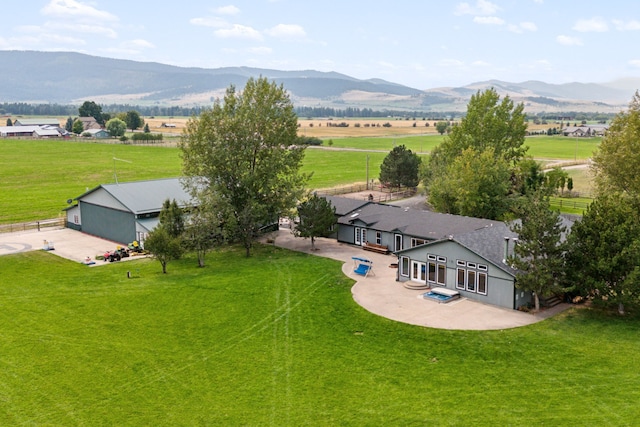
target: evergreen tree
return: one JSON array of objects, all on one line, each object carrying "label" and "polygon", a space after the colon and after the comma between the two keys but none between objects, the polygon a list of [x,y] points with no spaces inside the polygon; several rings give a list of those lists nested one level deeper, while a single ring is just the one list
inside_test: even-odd
[{"label": "evergreen tree", "polygon": [[294,230],[294,234],[299,237],[311,238],[311,250],[315,250],[315,237],[327,237],[331,232],[333,227],[336,223],[335,207],[325,198],[314,194],[298,206],[297,210],[299,221]]},{"label": "evergreen tree", "polygon": [[393,148],[390,152],[384,159],[380,167],[380,174],[379,178],[380,182],[392,187],[407,187],[412,188],[417,186],[419,182],[419,170],[421,162],[421,158],[403,145],[400,145]]},{"label": "evergreen tree", "polygon": [[626,305],[638,305],[640,298],[640,208],[636,199],[620,192],[597,196],[581,219],[573,225],[569,240],[566,267],[571,282],[577,284],[579,291],[583,294],[617,307],[619,313],[624,314]]},{"label": "evergreen tree", "polygon": [[539,190],[534,193],[523,198],[517,210],[520,215],[520,222],[514,222],[511,228],[513,232],[518,233],[518,242],[514,249],[514,255],[508,258],[509,264],[519,271],[516,276],[516,286],[521,289],[534,292],[535,311],[540,310],[540,298],[561,289],[562,283],[563,262],[562,257],[564,247],[562,243],[562,234],[566,231],[558,212],[550,210],[549,197],[543,191]]}]

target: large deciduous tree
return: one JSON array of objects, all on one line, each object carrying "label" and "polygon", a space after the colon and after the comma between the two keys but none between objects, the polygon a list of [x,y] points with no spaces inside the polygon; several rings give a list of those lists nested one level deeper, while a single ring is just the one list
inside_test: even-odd
[{"label": "large deciduous tree", "polygon": [[633,197],[640,197],[640,167],[640,133],[640,94],[636,92],[629,105],[628,111],[618,114],[611,123],[598,148],[593,157],[592,169],[595,177],[596,190],[602,194],[613,191],[619,191],[624,192]]},{"label": "large deciduous tree", "polygon": [[419,183],[419,170],[421,162],[421,158],[403,145],[400,145],[393,148],[384,159],[380,167],[380,174],[379,178],[380,182],[391,187],[416,187]]},{"label": "large deciduous tree", "polygon": [[510,185],[510,170],[505,160],[500,157],[496,158],[491,148],[479,153],[473,148],[467,148],[446,168],[445,173],[434,178],[431,183],[430,190],[430,201],[434,208],[442,212],[468,216],[495,219],[501,218],[509,210],[508,197]]},{"label": "large deciduous tree", "polygon": [[[526,151],[524,144],[527,126],[522,104],[515,106],[507,95],[502,101],[494,88],[473,95],[468,105],[466,115],[457,126],[453,126],[450,133],[439,146],[432,151],[429,161],[422,170],[422,179],[429,196],[429,201],[433,204],[433,195],[448,200],[445,206],[470,204],[458,197],[470,197],[477,200],[485,199],[493,195],[482,192],[490,187],[482,186],[476,188],[481,193],[460,192],[455,183],[458,173],[453,165],[457,162],[459,166],[465,150],[471,149],[479,156],[491,153],[497,168],[488,175],[500,176],[501,181],[495,183],[500,189],[503,199],[501,205],[506,203],[509,191],[501,192],[505,186],[511,189],[514,185],[511,180],[511,174],[506,175],[502,174],[503,164],[512,170],[523,157]],[[432,186],[436,182],[436,192],[432,193]],[[489,171],[484,167],[485,174]]]},{"label": "large deciduous tree", "polygon": [[125,113],[125,120],[127,127],[133,131],[137,129],[142,127],[144,123],[144,120],[143,120],[138,112],[134,110],[131,110]]},{"label": "large deciduous tree", "polygon": [[295,236],[311,239],[311,250],[315,250],[315,237],[324,237],[330,234],[332,227],[336,224],[335,207],[325,198],[314,194],[304,201],[298,206],[297,210],[299,222],[295,227],[293,231]]},{"label": "large deciduous tree", "polygon": [[601,194],[592,202],[581,219],[573,225],[569,240],[566,267],[570,279],[583,294],[617,307],[620,314],[624,314],[626,305],[638,305],[640,301],[640,208],[638,200],[622,193]]},{"label": "large deciduous tree", "polygon": [[102,111],[102,107],[93,101],[85,101],[79,108],[79,117],[93,117],[101,125],[105,125],[105,120]]},{"label": "large deciduous tree", "polygon": [[106,124],[106,129],[112,137],[119,137],[124,136],[126,129],[126,123],[118,118],[114,118],[109,120]]},{"label": "large deciduous tree", "polygon": [[282,213],[293,209],[302,195],[308,176],[300,172],[305,147],[297,146],[297,118],[289,97],[283,87],[270,82],[265,78],[254,79],[250,78],[242,92],[237,92],[234,86],[228,88],[223,101],[217,99],[213,106],[188,122],[180,144],[183,161],[183,169],[188,187],[192,189],[207,186],[229,214],[224,226],[232,231],[232,235],[243,244],[249,257],[253,241],[262,227],[275,222]]},{"label": "large deciduous tree", "polygon": [[514,249],[514,255],[508,258],[508,263],[519,271],[516,276],[516,286],[521,289],[534,292],[535,311],[540,309],[540,297],[561,289],[562,285],[563,260],[562,256],[564,249],[562,242],[562,236],[566,229],[563,225],[559,213],[551,210],[548,197],[544,191],[538,190],[520,200],[520,203],[516,210],[520,215],[520,222],[514,222],[511,228],[513,232],[518,233],[518,242]]}]

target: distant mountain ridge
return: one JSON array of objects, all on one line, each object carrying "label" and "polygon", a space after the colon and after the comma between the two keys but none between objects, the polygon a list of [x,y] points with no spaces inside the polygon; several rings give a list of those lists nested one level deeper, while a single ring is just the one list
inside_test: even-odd
[{"label": "distant mountain ridge", "polygon": [[527,111],[584,111],[617,112],[626,106],[640,85],[640,79],[627,78],[605,84],[585,83],[550,84],[539,81],[512,83],[495,80],[473,83],[462,87],[421,90],[379,79],[360,80],[340,73],[309,70],[295,71],[284,71],[246,67],[228,67],[212,69],[173,66],[159,63],[114,59],[70,52],[0,51],[0,102],[44,102],[66,104],[78,104],[86,100],[107,104],[114,103],[138,105],[210,105],[213,99],[223,96],[225,90],[232,84],[241,89],[249,78],[263,76],[284,85],[296,106],[347,108],[347,107],[414,111],[464,111],[471,95],[478,91],[493,87],[503,96],[508,95],[516,102],[523,102]]}]

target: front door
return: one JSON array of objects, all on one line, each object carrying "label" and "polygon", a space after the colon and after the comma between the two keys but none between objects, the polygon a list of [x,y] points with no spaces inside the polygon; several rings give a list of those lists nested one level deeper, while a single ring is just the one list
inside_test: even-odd
[{"label": "front door", "polygon": [[358,227],[356,227],[355,230],[355,237],[354,241],[356,245],[360,245],[364,246],[366,242],[366,229]]}]

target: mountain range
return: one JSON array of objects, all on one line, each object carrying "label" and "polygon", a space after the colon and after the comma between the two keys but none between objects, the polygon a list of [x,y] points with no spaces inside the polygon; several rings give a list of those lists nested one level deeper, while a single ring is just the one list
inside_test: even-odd
[{"label": "mountain range", "polygon": [[241,89],[250,77],[266,77],[284,86],[296,106],[347,108],[346,107],[431,112],[464,111],[471,95],[493,86],[501,96],[508,95],[515,102],[524,104],[528,113],[580,111],[585,112],[617,112],[625,108],[640,85],[640,78],[621,79],[607,83],[579,83],[551,84],[539,81],[513,83],[496,80],[471,83],[465,86],[418,89],[378,79],[360,80],[337,72],[303,71],[283,71],[245,67],[228,67],[212,69],[174,66],[159,63],[114,59],[71,52],[0,51],[0,102],[79,104],[88,99],[103,104],[160,105],[176,105],[185,106],[210,105],[213,100],[221,97],[231,84]]}]

